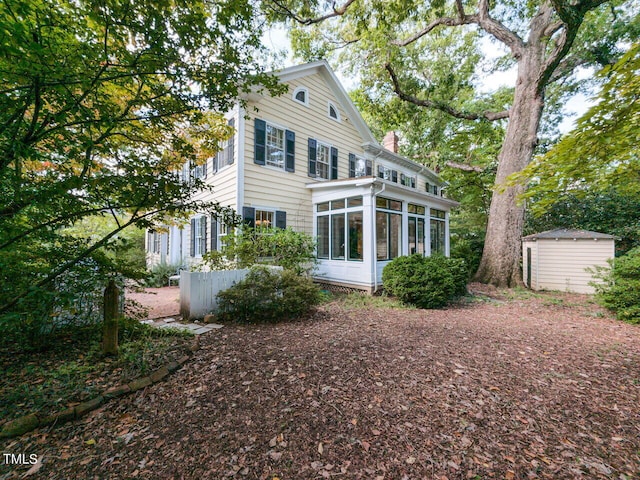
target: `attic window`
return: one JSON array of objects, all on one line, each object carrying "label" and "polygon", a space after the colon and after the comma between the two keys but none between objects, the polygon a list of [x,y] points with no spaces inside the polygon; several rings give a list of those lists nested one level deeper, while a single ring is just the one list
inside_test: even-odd
[{"label": "attic window", "polygon": [[306,106],[308,106],[308,89],[304,87],[299,87],[297,88],[296,88],[293,94],[293,99],[298,102]]},{"label": "attic window", "polygon": [[329,101],[328,106],[328,116],[333,119],[339,122],[340,122],[340,117],[339,112],[335,105]]}]

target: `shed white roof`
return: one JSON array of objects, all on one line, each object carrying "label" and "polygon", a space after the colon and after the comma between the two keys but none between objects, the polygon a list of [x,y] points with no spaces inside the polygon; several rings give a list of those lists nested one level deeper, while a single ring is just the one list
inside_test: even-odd
[{"label": "shed white roof", "polygon": [[615,236],[598,232],[576,229],[558,228],[522,237],[524,241],[532,241],[540,239],[575,239],[573,240],[582,239],[611,239],[615,240],[617,237]]}]

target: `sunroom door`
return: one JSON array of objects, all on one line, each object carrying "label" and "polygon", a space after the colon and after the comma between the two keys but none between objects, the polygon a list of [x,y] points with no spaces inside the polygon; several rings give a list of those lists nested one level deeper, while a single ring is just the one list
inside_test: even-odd
[{"label": "sunroom door", "polygon": [[418,253],[424,256],[425,254],[425,222],[424,218],[409,216],[408,218],[408,222],[409,254],[413,254]]}]

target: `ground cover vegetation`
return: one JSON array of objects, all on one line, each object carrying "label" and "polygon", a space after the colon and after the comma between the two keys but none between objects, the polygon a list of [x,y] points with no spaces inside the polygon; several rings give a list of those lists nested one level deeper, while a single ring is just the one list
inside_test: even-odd
[{"label": "ground cover vegetation", "polygon": [[[640,334],[636,326],[615,321],[587,296],[492,289],[485,285],[471,284],[474,299],[447,309],[392,308],[388,298],[352,296],[320,306],[307,321],[269,324],[228,324],[222,329],[200,337],[200,348],[180,371],[152,387],[108,403],[79,422],[64,424],[52,430],[41,429],[15,439],[0,441],[2,451],[36,452],[42,458],[37,478],[263,478],[267,479],[366,478],[577,478],[630,480],[640,476],[640,445],[637,432],[640,370]],[[0,475],[16,479],[32,466],[0,467]]]},{"label": "ground cover vegetation", "polygon": [[5,344],[0,350],[0,364],[3,374],[0,380],[0,424],[31,412],[44,417],[93,398],[109,388],[123,384],[142,376],[174,359],[179,358],[188,352],[192,335],[175,329],[158,329],[141,323],[136,319],[121,318],[119,326],[119,356],[106,358],[101,352],[102,331],[99,325],[74,326],[58,330],[52,335],[51,348],[37,353],[21,351],[18,345],[10,346]]}]

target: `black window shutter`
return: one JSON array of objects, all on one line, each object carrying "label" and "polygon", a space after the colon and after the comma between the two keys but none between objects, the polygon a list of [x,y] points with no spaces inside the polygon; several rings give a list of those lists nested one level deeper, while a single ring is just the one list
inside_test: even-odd
[{"label": "black window shutter", "polygon": [[193,257],[195,256],[195,245],[196,225],[196,220],[192,218],[191,223],[190,246],[190,256]]},{"label": "black window shutter", "polygon": [[308,142],[308,155],[309,159],[308,166],[308,175],[311,177],[316,177],[316,170],[317,148],[317,143],[315,139],[309,137]]},{"label": "black window shutter", "polygon": [[283,229],[287,228],[286,227],[286,211],[276,211],[275,214],[275,224],[276,228]]},{"label": "black window shutter", "polygon": [[403,186],[406,182],[406,177],[402,172],[401,177],[401,184],[403,184]]},{"label": "black window shutter", "polygon": [[[227,162],[225,162],[229,165],[234,163],[234,151],[235,145],[234,147],[235,139],[235,132],[232,137],[229,139],[228,148],[228,153]],[[228,125],[233,128],[235,127],[235,118],[234,120],[233,118],[229,120]]]},{"label": "black window shutter", "polygon": [[242,211],[243,223],[251,228],[255,228],[255,208],[251,207],[243,207]]},{"label": "black window shutter", "polygon": [[353,179],[356,175],[355,169],[356,167],[356,158],[354,154],[350,153],[349,154],[349,177]]},{"label": "black window shutter", "polygon": [[335,147],[331,147],[331,179],[333,180],[338,178],[338,149]]},{"label": "black window shutter", "polygon": [[398,179],[397,171],[396,170],[392,170],[392,174],[391,178],[392,182],[397,183]]},{"label": "black window shutter", "polygon": [[383,166],[379,165],[378,166],[378,177],[380,178],[384,178],[384,170]]},{"label": "black window shutter", "polygon": [[286,143],[285,147],[286,153],[285,170],[289,172],[295,172],[295,133],[289,130],[285,130],[285,135]]},{"label": "black window shutter", "polygon": [[207,240],[207,217],[201,217],[201,221],[202,235],[203,239],[201,253],[203,254],[207,252],[208,243]]},{"label": "black window shutter", "polygon": [[215,215],[211,215],[211,246],[210,244],[211,251],[216,251],[218,248],[218,223],[216,219]]},{"label": "black window shutter", "polygon": [[256,118],[254,124],[254,163],[261,165],[265,165],[266,147],[266,122],[262,120]]},{"label": "black window shutter", "polygon": [[371,176],[372,174],[372,161],[370,160],[366,160],[365,163],[366,172],[366,176]]},{"label": "black window shutter", "polygon": [[208,162],[205,162],[201,167],[203,171],[203,178],[207,178],[208,170]]}]

